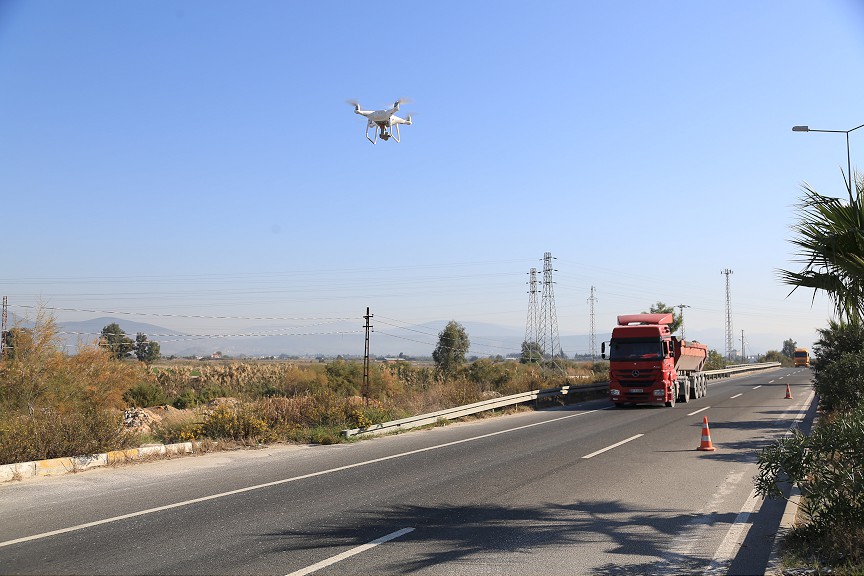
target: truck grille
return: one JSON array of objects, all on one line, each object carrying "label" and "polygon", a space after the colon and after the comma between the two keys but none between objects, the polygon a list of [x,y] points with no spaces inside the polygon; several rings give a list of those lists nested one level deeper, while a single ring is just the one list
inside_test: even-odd
[{"label": "truck grille", "polygon": [[633,370],[622,369],[612,371],[613,378],[618,381],[627,386],[649,385],[660,379],[660,370],[655,369]]}]

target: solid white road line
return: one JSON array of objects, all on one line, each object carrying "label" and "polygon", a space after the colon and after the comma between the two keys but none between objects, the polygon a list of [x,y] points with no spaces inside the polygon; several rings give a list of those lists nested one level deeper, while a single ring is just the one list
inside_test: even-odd
[{"label": "solid white road line", "polygon": [[705,407],[695,411],[688,414],[687,415],[687,416],[691,416],[707,410],[712,407],[708,406],[707,406]]},{"label": "solid white road line", "polygon": [[740,394],[735,395],[729,398],[732,399],[739,397],[743,395],[743,393],[738,393]]},{"label": "solid white road line", "polygon": [[366,551],[381,544],[400,537],[415,530],[413,527],[407,527],[399,530],[379,538],[368,543],[351,549],[307,567],[288,574],[288,576],[304,576]]},{"label": "solid white road line", "polygon": [[737,555],[738,551],[743,543],[752,524],[749,520],[750,516],[760,499],[754,489],[748,497],[721,544],[715,553],[711,563],[704,573],[709,575],[716,574],[725,574],[732,561]]},{"label": "solid white road line", "polygon": [[643,436],[645,434],[638,434],[636,435],[616,443],[587,455],[583,456],[582,455],[582,459],[588,459],[622,445]]},{"label": "solid white road line", "polygon": [[598,409],[578,413],[472,437],[365,461],[293,477],[260,484],[197,498],[117,516],[94,521],[33,535],[0,542],[0,548],[11,545],[40,539],[113,522],[145,515],[238,494],[342,471],[443,448],[496,436],[577,417],[599,411]]}]

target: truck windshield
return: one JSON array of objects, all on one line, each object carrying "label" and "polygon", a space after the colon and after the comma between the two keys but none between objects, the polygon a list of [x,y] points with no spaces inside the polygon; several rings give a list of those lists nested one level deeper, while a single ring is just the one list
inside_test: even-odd
[{"label": "truck windshield", "polygon": [[610,342],[610,361],[622,360],[658,359],[662,357],[662,349],[660,341],[616,341],[614,340]]}]

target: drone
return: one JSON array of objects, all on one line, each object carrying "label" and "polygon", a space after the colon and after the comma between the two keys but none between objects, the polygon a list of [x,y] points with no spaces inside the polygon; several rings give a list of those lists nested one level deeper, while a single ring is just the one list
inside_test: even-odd
[{"label": "drone", "polygon": [[[387,141],[392,137],[396,142],[400,142],[400,138],[399,125],[412,125],[411,117],[409,113],[404,119],[394,115],[402,104],[408,101],[405,99],[396,100],[390,109],[376,110],[363,110],[358,102],[349,99],[348,103],[354,106],[354,112],[367,118],[366,137],[374,146],[379,136],[382,140]],[[370,128],[375,129],[374,134],[374,139],[369,137],[368,133]]]}]

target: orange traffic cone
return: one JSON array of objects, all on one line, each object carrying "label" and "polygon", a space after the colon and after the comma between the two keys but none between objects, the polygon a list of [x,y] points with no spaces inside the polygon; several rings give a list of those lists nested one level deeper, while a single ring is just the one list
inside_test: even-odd
[{"label": "orange traffic cone", "polygon": [[789,384],[787,382],[786,387],[786,392],[785,399],[793,399],[790,388]]},{"label": "orange traffic cone", "polygon": [[700,445],[696,450],[703,451],[715,451],[715,448],[712,443],[710,436],[710,429],[709,431],[707,416],[703,417],[702,433],[701,436],[701,441]]}]

